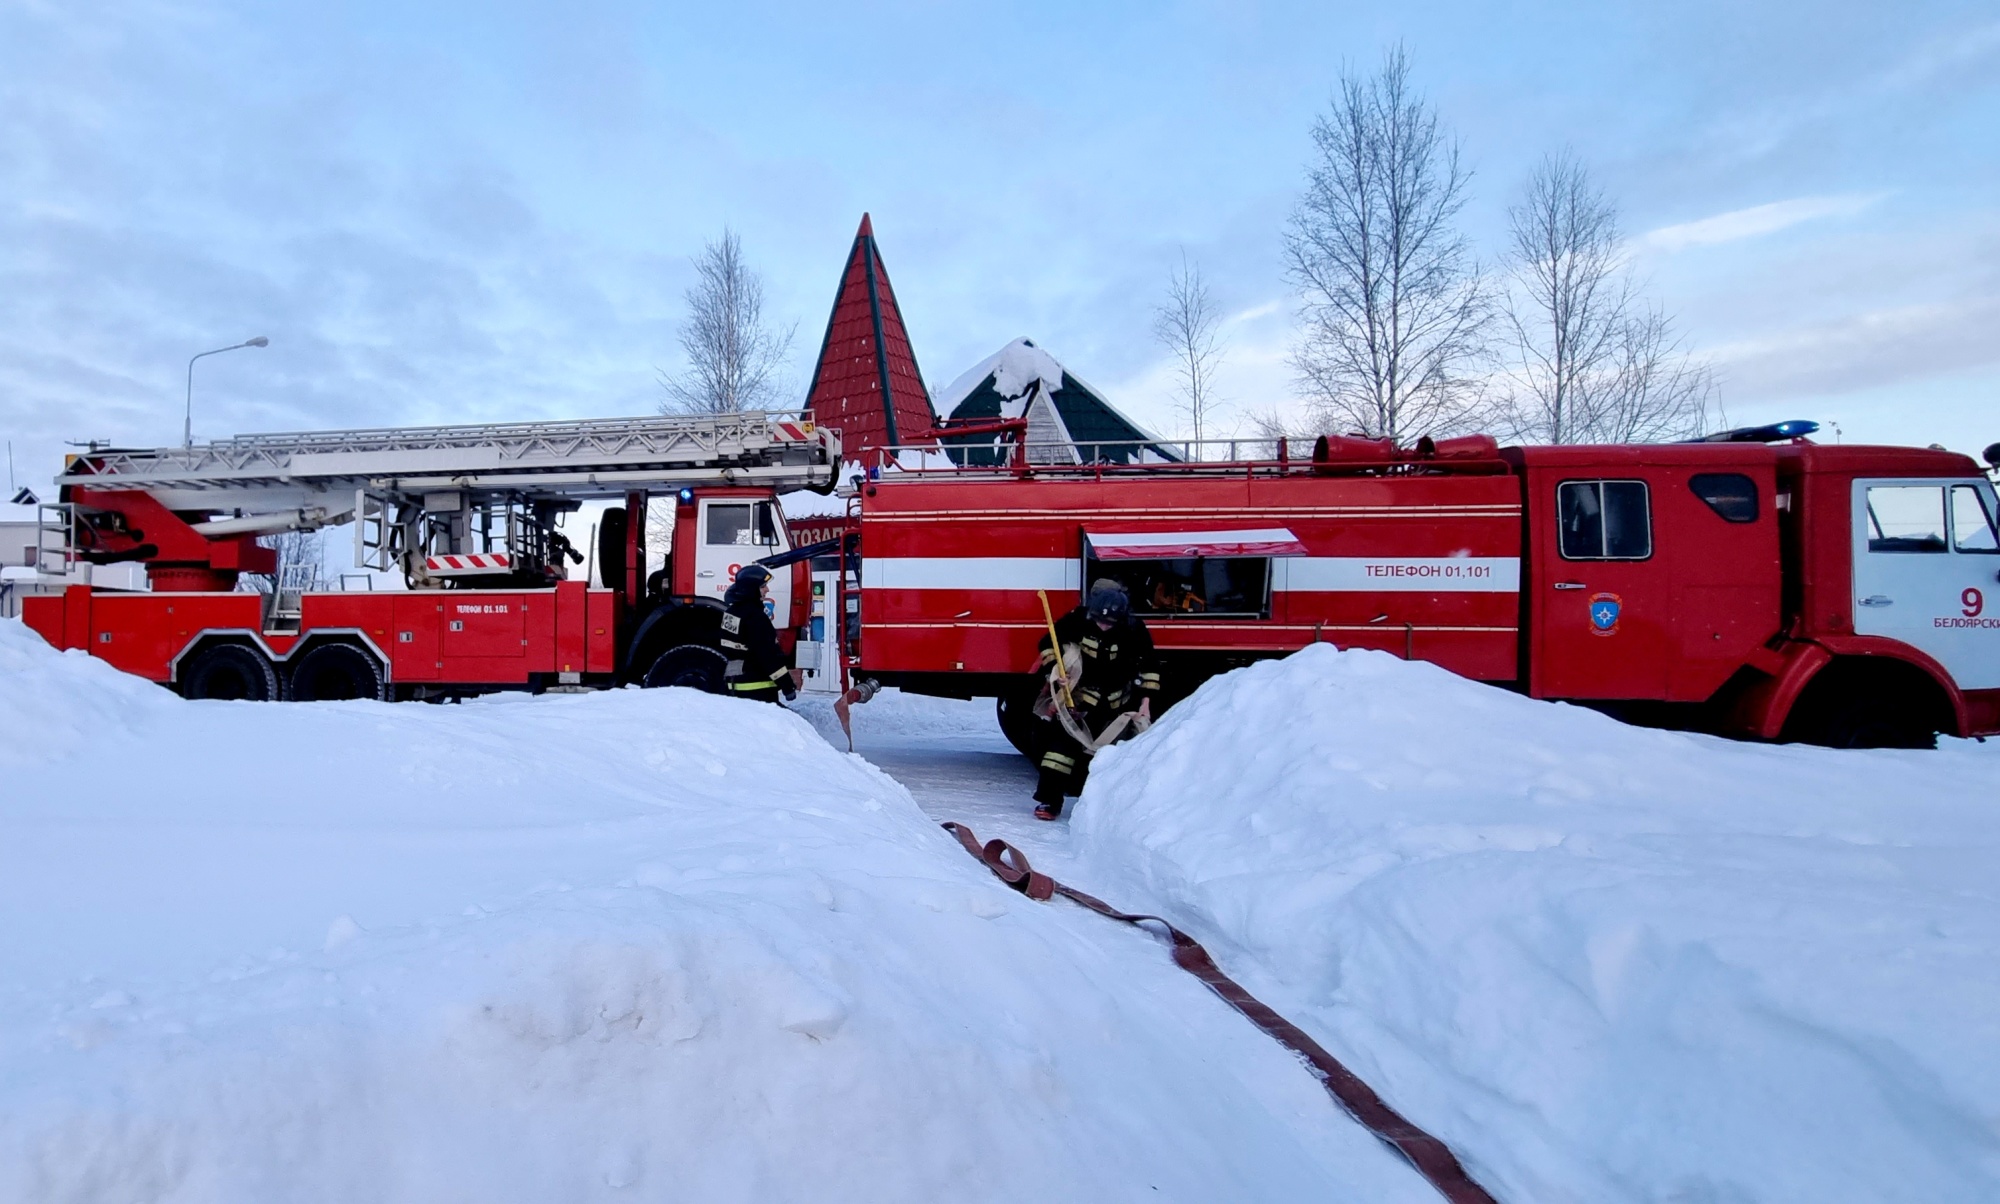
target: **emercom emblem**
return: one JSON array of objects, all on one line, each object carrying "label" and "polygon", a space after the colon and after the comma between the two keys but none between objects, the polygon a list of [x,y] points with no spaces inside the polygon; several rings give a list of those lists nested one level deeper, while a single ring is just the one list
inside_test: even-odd
[{"label": "emercom emblem", "polygon": [[1592,634],[1610,636],[1617,632],[1622,611],[1622,599],[1616,593],[1595,593],[1587,601]]}]

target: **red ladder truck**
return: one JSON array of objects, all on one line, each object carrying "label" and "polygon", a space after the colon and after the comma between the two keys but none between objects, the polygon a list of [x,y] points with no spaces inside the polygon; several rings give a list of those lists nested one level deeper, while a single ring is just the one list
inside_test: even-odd
[{"label": "red ladder truck", "polygon": [[996,697],[1003,728],[1022,745],[1043,616],[1037,590],[1067,610],[1097,578],[1123,581],[1160,650],[1169,700],[1218,671],[1321,641],[1419,659],[1538,698],[1574,701],[1641,722],[1846,746],[1931,744],[1937,732],[1966,736],[2000,733],[2000,560],[1993,485],[1969,457],[1938,450],[1812,444],[1810,423],[1781,423],[1687,444],[1502,448],[1485,435],[1420,442],[1412,448],[1360,438],[1321,438],[1309,459],[1252,460],[1107,463],[1164,457],[1087,448],[1064,464],[1015,444],[976,467],[963,452],[934,446],[887,452],[855,497],[857,625],[844,656],[860,701],[878,684],[947,697]]},{"label": "red ladder truck", "polygon": [[[832,490],[840,470],[838,435],[798,412],[263,434],[161,449],[98,449],[72,457],[58,479],[67,561],[144,564],[150,589],[126,592],[82,586],[24,602],[23,619],[57,648],[80,649],[195,699],[442,698],[499,689],[606,686],[623,682],[719,687],[724,663],[715,647],[721,596],[740,565],[756,560],[792,571],[773,573],[773,614],[787,650],[810,605],[803,562],[794,562],[775,497],[780,490]],[[400,572],[408,589],[347,592],[307,588],[308,581],[275,580],[263,593],[238,590],[244,574],[273,574],[277,556],[259,536],[353,523],[356,567]],[[603,589],[566,575],[586,558],[560,528],[586,501],[622,501],[603,512],[593,550]],[[660,571],[646,572],[646,508],[655,497],[674,503],[672,551]]]}]

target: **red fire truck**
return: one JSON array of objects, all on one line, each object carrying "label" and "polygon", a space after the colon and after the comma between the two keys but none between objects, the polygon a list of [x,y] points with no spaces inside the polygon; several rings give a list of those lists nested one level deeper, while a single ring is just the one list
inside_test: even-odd
[{"label": "red fire truck", "polygon": [[[792,570],[773,574],[773,612],[787,647],[810,606],[803,559],[791,555],[775,492],[832,489],[839,475],[839,436],[798,413],[745,414],[256,435],[157,450],[98,449],[72,458],[61,476],[50,552],[61,561],[144,563],[150,590],[118,591],[79,586],[24,602],[23,619],[58,648],[79,648],[191,697],[240,699],[439,698],[504,688],[582,688],[630,681],[718,688],[725,663],[716,647],[721,595],[740,566],[753,560]],[[311,572],[256,593],[236,588],[244,574],[275,574],[276,556],[258,537],[353,522],[356,566],[402,573],[407,590],[316,590]],[[673,504],[673,550],[660,569],[647,573],[646,510],[654,497]],[[564,519],[592,500],[623,501],[603,511],[592,548],[580,551],[563,532]],[[566,578],[590,553],[604,589]]]},{"label": "red fire truck", "polygon": [[1218,671],[1321,641],[1419,659],[1538,698],[1576,701],[1641,722],[1843,746],[1928,746],[1939,732],[1967,736],[2000,733],[2000,557],[1993,486],[1972,459],[1946,451],[1812,444],[1809,423],[1785,423],[1679,445],[1502,448],[1485,435],[1421,442],[1410,448],[1355,438],[1321,438],[1310,458],[1163,463],[1034,463],[1019,448],[997,468],[940,462],[935,448],[871,475],[859,489],[858,628],[845,653],[861,699],[877,684],[946,697],[997,697],[1003,729],[1021,744],[1046,591],[1060,615],[1097,578],[1123,581],[1161,652],[1169,700]]}]

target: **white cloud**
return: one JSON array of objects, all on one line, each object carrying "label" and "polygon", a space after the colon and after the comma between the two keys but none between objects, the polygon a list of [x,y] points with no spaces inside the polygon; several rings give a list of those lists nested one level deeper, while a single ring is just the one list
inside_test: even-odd
[{"label": "white cloud", "polygon": [[1795,198],[1723,213],[1694,221],[1659,228],[1642,235],[1638,241],[1645,248],[1670,253],[1696,246],[1713,245],[1764,236],[1817,218],[1853,216],[1867,209],[1889,194],[1874,193]]},{"label": "white cloud", "polygon": [[1225,325],[1236,325],[1251,322],[1280,312],[1284,307],[1284,301],[1274,299],[1228,316],[1225,321]]},{"label": "white cloud", "polygon": [[1759,402],[1806,396],[1831,396],[1869,388],[1911,385],[1944,374],[1991,368],[2000,363],[2000,352],[1990,333],[2000,321],[2000,296],[1980,296],[1876,309],[1827,321],[1804,324],[1714,346],[1709,355],[1723,367],[1727,391],[1735,398]]},{"label": "white cloud", "polygon": [[1947,35],[1928,39],[1881,77],[1883,88],[1900,90],[1918,87],[1948,72],[1976,64],[1982,59],[2000,54],[2000,20],[1968,30],[1954,31]]}]

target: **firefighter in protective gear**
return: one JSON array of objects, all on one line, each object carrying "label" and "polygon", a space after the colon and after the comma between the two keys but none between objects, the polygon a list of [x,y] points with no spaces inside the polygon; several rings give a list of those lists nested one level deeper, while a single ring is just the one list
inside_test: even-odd
[{"label": "firefighter in protective gear", "polygon": [[771,573],[765,566],[753,563],[742,567],[724,597],[725,613],[721,622],[721,650],[727,659],[724,688],[733,696],[776,703],[781,690],[786,698],[795,698],[797,690],[778,643],[775,629],[766,609]]},{"label": "firefighter in protective gear", "polygon": [[[1040,644],[1042,670],[1051,673],[1072,647],[1079,663],[1068,690],[1075,717],[1093,737],[1102,735],[1117,716],[1132,710],[1148,720],[1161,683],[1152,640],[1143,622],[1132,616],[1126,587],[1112,580],[1094,582],[1085,602],[1055,622],[1055,643],[1045,633]],[[1053,708],[1065,705],[1060,686],[1052,686],[1047,701],[1050,708],[1040,723],[1039,783],[1034,795],[1037,818],[1051,820],[1060,816],[1066,796],[1080,794],[1091,754],[1060,721]]]}]

